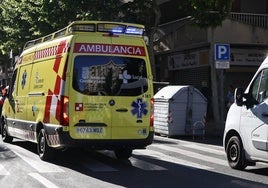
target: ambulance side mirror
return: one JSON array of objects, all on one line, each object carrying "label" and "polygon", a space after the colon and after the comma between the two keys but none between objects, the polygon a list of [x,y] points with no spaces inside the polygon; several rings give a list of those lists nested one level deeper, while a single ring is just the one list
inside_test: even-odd
[{"label": "ambulance side mirror", "polygon": [[5,96],[7,98],[9,98],[9,92],[7,92]]},{"label": "ambulance side mirror", "polygon": [[236,88],[235,91],[234,96],[235,102],[237,106],[242,106],[243,104],[243,94],[244,96],[243,89],[241,88]]},{"label": "ambulance side mirror", "polygon": [[5,97],[8,98],[9,98],[11,94],[10,95],[11,91],[10,93],[11,88],[8,86],[7,88]]}]

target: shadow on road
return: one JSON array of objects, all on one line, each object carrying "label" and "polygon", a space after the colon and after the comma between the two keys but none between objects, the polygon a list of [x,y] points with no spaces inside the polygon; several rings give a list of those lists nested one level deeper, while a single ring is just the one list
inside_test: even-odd
[{"label": "shadow on road", "polygon": [[[106,151],[100,152],[80,148],[70,149],[63,152],[56,152],[57,154],[56,158],[52,161],[49,162],[85,175],[111,184],[126,187],[200,187],[202,184],[202,187],[232,188],[233,187],[254,187],[263,188],[268,185],[259,183],[253,182],[230,175],[214,172],[210,170],[195,168],[172,162],[159,159],[156,155],[156,157],[144,155],[139,155],[133,154],[133,158],[130,160],[117,160],[112,151]],[[19,141],[17,142],[13,142],[13,144],[21,147],[37,155],[36,144],[28,142]],[[247,170],[247,172],[267,176],[268,168],[262,169]],[[98,168],[98,164],[104,164],[109,166],[115,170],[109,171],[104,171],[101,166],[99,169],[91,170],[94,168]],[[146,170],[148,164],[153,165],[160,166],[162,169],[154,169]],[[172,140],[166,143],[173,144]],[[1,151],[8,151],[8,149],[6,148]],[[143,161],[138,165],[139,161]]]}]

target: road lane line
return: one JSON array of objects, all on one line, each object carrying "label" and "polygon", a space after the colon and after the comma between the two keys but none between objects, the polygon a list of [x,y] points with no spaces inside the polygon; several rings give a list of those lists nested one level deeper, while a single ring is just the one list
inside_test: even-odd
[{"label": "road lane line", "polygon": [[182,149],[176,148],[177,147],[172,147],[164,145],[156,144],[158,145],[154,145],[151,147],[157,147],[155,148],[161,149],[166,151],[178,153],[189,157],[204,161],[208,162],[213,163],[224,166],[228,166],[227,161],[225,160],[220,159],[213,157],[212,157],[205,155],[190,151]]},{"label": "road lane line", "polygon": [[60,188],[57,186],[53,183],[44,177],[37,173],[29,173],[29,175],[38,181],[46,187],[49,188]]},{"label": "road lane line", "polygon": [[171,163],[173,163],[189,167],[194,168],[208,170],[212,169],[211,167],[207,166],[192,162],[174,157],[161,153],[162,152],[153,151],[149,149],[144,149],[146,150],[134,150],[134,154],[146,156],[149,156],[161,161],[165,161]]}]

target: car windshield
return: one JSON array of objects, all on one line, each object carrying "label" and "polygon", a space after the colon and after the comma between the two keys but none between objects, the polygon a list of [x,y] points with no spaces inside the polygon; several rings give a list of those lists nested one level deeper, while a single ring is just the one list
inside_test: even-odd
[{"label": "car windshield", "polygon": [[89,95],[121,96],[137,96],[142,94],[147,91],[148,87],[145,60],[138,58],[111,56],[77,56],[74,61],[73,82],[73,88],[77,91],[84,94]]}]

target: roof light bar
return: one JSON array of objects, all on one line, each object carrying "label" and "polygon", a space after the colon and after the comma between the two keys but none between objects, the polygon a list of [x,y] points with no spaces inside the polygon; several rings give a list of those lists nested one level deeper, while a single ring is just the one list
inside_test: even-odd
[{"label": "roof light bar", "polygon": [[97,30],[99,31],[97,32],[105,32],[120,33],[124,33],[126,27],[127,26],[118,24],[106,23],[99,23],[98,26]]},{"label": "roof light bar", "polygon": [[94,32],[95,30],[95,25],[93,24],[76,24],[78,25],[74,25],[69,28],[69,32],[81,31],[82,32]]},{"label": "roof light bar", "polygon": [[97,27],[97,31],[100,32],[106,32],[120,34],[137,35],[143,35],[144,29],[139,27],[131,26],[124,25],[112,23],[99,23]]},{"label": "roof light bar", "polygon": [[139,35],[143,35],[144,30],[145,29],[136,27],[130,26],[128,27],[127,28],[125,32],[127,34]]}]

